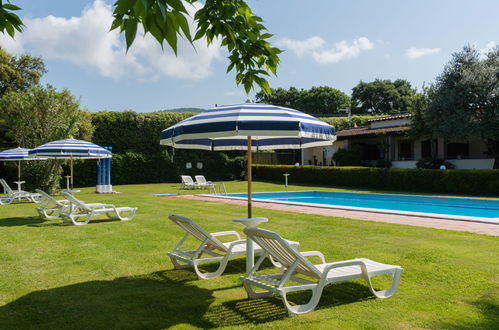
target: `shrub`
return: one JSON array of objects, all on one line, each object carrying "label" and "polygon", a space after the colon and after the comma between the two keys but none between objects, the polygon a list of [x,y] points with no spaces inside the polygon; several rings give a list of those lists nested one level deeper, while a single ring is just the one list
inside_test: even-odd
[{"label": "shrub", "polygon": [[325,186],[340,186],[369,189],[381,189],[418,192],[460,194],[482,195],[499,196],[499,170],[459,170],[445,171],[430,169],[394,169],[363,167],[321,167],[305,166],[297,167],[285,165],[253,165],[253,179],[283,182],[283,173],[290,173],[290,183],[314,184]]},{"label": "shrub", "polygon": [[337,166],[360,166],[362,159],[362,151],[360,146],[356,145],[351,145],[345,149],[341,148],[333,154],[333,159]]}]

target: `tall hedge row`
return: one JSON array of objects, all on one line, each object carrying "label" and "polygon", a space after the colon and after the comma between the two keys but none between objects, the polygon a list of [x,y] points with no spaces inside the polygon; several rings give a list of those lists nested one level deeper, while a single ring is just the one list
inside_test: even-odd
[{"label": "tall hedge row", "polygon": [[351,187],[356,188],[379,189],[418,192],[481,195],[499,196],[499,170],[446,170],[414,169],[390,169],[363,167],[323,167],[303,166],[298,168],[293,166],[279,165],[253,165],[253,179],[283,182],[283,174],[290,173],[289,182],[292,184],[296,183]]}]

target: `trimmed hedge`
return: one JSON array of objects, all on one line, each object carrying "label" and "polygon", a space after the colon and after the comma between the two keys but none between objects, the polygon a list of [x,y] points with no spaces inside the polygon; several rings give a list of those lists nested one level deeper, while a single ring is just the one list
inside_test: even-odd
[{"label": "trimmed hedge", "polygon": [[[196,150],[176,150],[173,159],[169,153],[165,151],[157,154],[147,154],[132,152],[128,152],[121,154],[113,154],[111,161],[111,184],[115,185],[128,184],[160,183],[165,182],[180,182],[180,175],[203,175],[209,180],[213,181],[241,179],[246,160],[245,157],[238,156],[234,157],[229,157],[225,153]],[[95,186],[97,181],[97,160],[81,160],[74,163],[74,180],[75,187]],[[187,162],[191,162],[193,168],[189,169],[184,168]],[[203,162],[203,169],[197,169],[197,162]],[[70,168],[66,165],[64,169],[64,173],[68,173]],[[65,188],[65,181],[62,181],[60,186]]]},{"label": "trimmed hedge", "polygon": [[253,165],[253,179],[283,182],[283,173],[290,173],[290,183],[314,184],[321,185],[341,186],[358,188],[420,192],[478,195],[499,196],[499,170],[442,170],[420,169],[391,169],[364,167],[323,167],[303,166],[299,167],[284,165]]}]

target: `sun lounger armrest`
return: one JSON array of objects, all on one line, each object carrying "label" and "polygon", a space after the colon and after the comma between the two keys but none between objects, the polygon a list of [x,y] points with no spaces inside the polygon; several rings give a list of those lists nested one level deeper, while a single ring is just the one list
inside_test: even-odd
[{"label": "sun lounger armrest", "polygon": [[361,260],[357,260],[353,259],[355,260],[349,260],[331,263],[327,265],[324,269],[324,277],[325,275],[326,277],[330,270],[343,267],[359,265],[363,271],[364,273],[364,270],[367,271],[367,268],[365,263]]},{"label": "sun lounger armrest", "polygon": [[319,257],[322,263],[326,263],[324,255],[319,251],[306,251],[304,252],[300,252],[302,255],[306,257],[311,256],[315,256]]},{"label": "sun lounger armrest", "polygon": [[228,250],[230,251],[235,247],[233,246],[244,244],[246,244],[246,240],[237,240],[239,241],[234,241],[229,244]]},{"label": "sun lounger armrest", "polygon": [[211,235],[215,237],[219,236],[234,235],[237,237],[237,240],[241,240],[241,238],[238,232],[234,231],[223,231],[225,232],[221,232],[211,233]]}]

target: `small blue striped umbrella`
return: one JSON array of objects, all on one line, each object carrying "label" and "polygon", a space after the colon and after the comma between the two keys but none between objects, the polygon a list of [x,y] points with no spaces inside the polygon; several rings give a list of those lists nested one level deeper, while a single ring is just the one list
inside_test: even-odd
[{"label": "small blue striped umbrella", "polygon": [[222,106],[207,110],[178,123],[171,127],[162,131],[160,136],[162,145],[185,149],[222,150],[248,150],[248,217],[251,218],[251,150],[286,149],[298,149],[319,146],[331,145],[336,139],[334,127],[314,117],[294,109],[271,105],[246,103],[241,105]]},{"label": "small blue striped umbrella", "polygon": [[17,147],[19,148],[10,149],[0,152],[0,161],[17,161],[18,169],[18,181],[21,181],[21,160],[41,160],[45,158],[38,158],[30,156],[29,157],[28,151],[29,153],[30,149],[23,148]]},{"label": "small blue striped umbrella", "polygon": [[59,159],[70,159],[71,181],[71,187],[73,184],[73,159],[93,159],[112,158],[112,152],[90,142],[74,139],[66,139],[64,140],[52,141],[37,147],[28,152],[30,156]]}]

